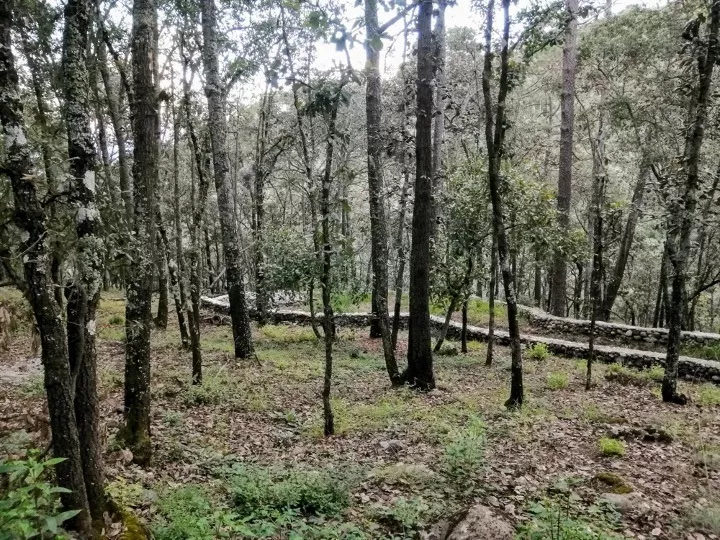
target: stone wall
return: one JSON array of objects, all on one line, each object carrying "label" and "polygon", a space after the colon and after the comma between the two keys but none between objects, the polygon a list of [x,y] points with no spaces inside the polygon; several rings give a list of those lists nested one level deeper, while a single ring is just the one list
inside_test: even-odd
[{"label": "stone wall", "polygon": [[[596,361],[608,363],[618,363],[639,369],[647,369],[654,365],[664,365],[665,353],[610,346],[596,345]],[[548,337],[523,334],[520,340],[528,347],[540,343],[545,344],[551,353],[558,356],[583,359],[588,357],[589,351],[587,343],[562,340]],[[720,385],[720,362],[686,357],[681,357],[679,363],[679,375],[686,379],[710,381]],[[310,313],[302,311],[288,310],[277,310],[270,313],[269,320],[273,323],[310,324]],[[369,327],[372,316],[367,313],[344,313],[336,315],[335,320],[337,327]],[[221,315],[227,314],[228,308],[226,297],[213,298],[203,297],[201,301],[203,307]],[[469,325],[467,329],[468,339],[476,341],[487,341],[488,329]],[[452,320],[448,330],[448,338],[459,339],[462,327],[460,323]],[[495,330],[495,342],[504,345],[509,345],[510,340],[507,331]],[[436,330],[440,330],[444,322],[444,317],[431,316],[431,323]],[[408,319],[408,313],[401,313],[401,326],[406,327]],[[317,314],[316,318],[318,322],[322,321],[322,314]]]}]

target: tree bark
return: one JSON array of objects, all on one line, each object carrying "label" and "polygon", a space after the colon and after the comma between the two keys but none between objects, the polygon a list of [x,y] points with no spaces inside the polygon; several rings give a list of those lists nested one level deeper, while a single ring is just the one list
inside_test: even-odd
[{"label": "tree bark", "polygon": [[151,458],[152,450],[150,430],[151,383],[150,368],[150,340],[152,321],[152,310],[151,305],[154,277],[154,260],[147,252],[147,246],[155,246],[155,197],[158,180],[159,134],[159,123],[157,89],[157,12],[155,0],[133,0],[132,62],[134,98],[131,103],[134,150],[133,155],[133,217],[134,239],[131,249],[132,262],[127,289],[126,323],[125,406],[125,422],[120,437],[132,450],[134,461],[142,466],[148,464]]},{"label": "tree bark", "polygon": [[[689,117],[692,123],[687,131],[682,161],[682,170],[685,175],[684,181],[680,189],[680,197],[673,201],[668,217],[668,222],[666,246],[672,274],[668,276],[671,283],[671,289],[668,306],[668,339],[665,372],[662,385],[662,401],[684,403],[687,399],[677,393],[678,364],[680,351],[683,317],[686,295],[687,269],[697,202],[697,194],[699,183],[699,163],[701,147],[704,139],[714,64],[718,56],[718,33],[720,26],[720,0],[712,0],[705,47],[697,46],[697,82],[693,89],[689,109]],[[697,33],[693,37],[696,46],[703,40]]]},{"label": "tree bark", "polygon": [[91,519],[84,477],[80,444],[75,414],[74,399],[66,333],[58,304],[53,293],[53,283],[49,278],[46,219],[33,179],[34,174],[30,151],[23,123],[23,109],[11,43],[13,1],[0,2],[0,119],[4,134],[4,148],[7,154],[4,169],[11,183],[14,199],[14,222],[23,233],[24,239],[21,244],[24,274],[27,285],[27,297],[32,308],[40,334],[42,349],[41,357],[44,370],[44,382],[47,395],[54,456],[67,458],[55,467],[58,484],[69,491],[60,495],[65,510],[82,510],[67,524],[86,537],[90,535]]},{"label": "tree bark", "polygon": [[431,193],[432,189],[432,171],[431,138],[433,103],[433,59],[431,26],[432,8],[432,0],[420,0],[418,16],[417,107],[416,132],[416,164],[415,195],[412,223],[412,239],[411,243],[408,366],[403,378],[412,386],[426,391],[435,387],[431,341],[429,302],[430,260],[430,247],[432,232],[433,205]]},{"label": "tree bark", "polygon": [[[574,116],[575,82],[577,67],[577,23],[578,0],[565,0],[565,5],[568,17],[563,48],[563,65],[561,103],[561,119],[559,169],[557,197],[557,221],[560,231],[566,234],[569,230],[569,216],[571,199],[572,183]],[[554,255],[551,282],[552,295],[551,310],[552,315],[564,317],[566,313],[567,264],[565,254],[559,251]]]},{"label": "tree bark", "polygon": [[488,310],[489,314],[488,327],[488,336],[485,366],[491,366],[493,362],[494,350],[495,311],[495,302],[497,279],[497,240],[494,234],[493,235],[491,250],[491,256],[490,277],[488,289]]},{"label": "tree bark", "polygon": [[212,146],[214,177],[226,270],[225,274],[227,283],[236,358],[250,358],[254,353],[250,324],[245,297],[239,238],[234,212],[231,187],[228,178],[229,163],[226,145],[227,128],[225,112],[225,97],[220,78],[218,61],[216,8],[214,0],[202,0],[203,61],[205,69],[205,89],[208,105],[208,125]]},{"label": "tree bark", "polygon": [[519,328],[517,318],[517,308],[515,288],[515,280],[512,270],[507,236],[504,223],[503,202],[501,196],[501,186],[500,163],[502,158],[505,132],[505,114],[506,100],[509,84],[509,57],[510,17],[509,12],[510,0],[502,0],[504,20],[501,54],[500,71],[495,119],[493,124],[490,84],[492,73],[492,35],[494,0],[491,0],[488,9],[488,16],[485,35],[485,57],[482,86],[486,113],[486,121],[485,132],[488,151],[488,176],[490,196],[492,207],[493,232],[497,240],[498,259],[503,280],[512,354],[511,369],[511,383],[510,396],[505,404],[508,409],[521,408],[524,398],[521,347]]},{"label": "tree bark", "polygon": [[397,364],[394,352],[388,313],[388,249],[382,160],[383,144],[381,131],[382,121],[381,84],[379,65],[380,50],[382,41],[378,25],[377,0],[365,0],[366,47],[366,96],[368,185],[369,191],[371,250],[373,273],[373,319],[379,327],[386,367],[391,384],[396,385],[400,382]]}]

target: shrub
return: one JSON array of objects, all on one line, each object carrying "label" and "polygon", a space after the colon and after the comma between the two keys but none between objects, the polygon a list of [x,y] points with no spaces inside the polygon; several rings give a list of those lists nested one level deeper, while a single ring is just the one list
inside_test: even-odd
[{"label": "shrub", "polygon": [[310,328],[301,327],[286,325],[266,325],[262,327],[262,334],[269,340],[278,343],[283,343],[290,344],[294,343],[313,342],[318,340]]},{"label": "shrub", "polygon": [[720,502],[716,501],[702,506],[699,505],[692,508],[688,515],[689,524],[694,528],[699,529],[708,534],[720,535]]},{"label": "shrub", "polygon": [[277,511],[292,510],[304,515],[335,515],[349,505],[349,481],[336,473],[322,470],[305,471],[301,470],[283,470],[238,464],[234,464],[232,467],[223,471],[228,480],[234,504],[243,515],[267,516]]},{"label": "shrub", "polygon": [[720,387],[717,386],[711,383],[706,383],[701,386],[699,392],[697,401],[700,405],[705,406],[715,406],[720,405]]},{"label": "shrub", "polygon": [[540,361],[544,361],[550,356],[550,352],[547,345],[544,343],[536,343],[527,349],[527,355],[531,360]]},{"label": "shrub", "polygon": [[467,427],[451,435],[444,449],[444,468],[448,475],[457,480],[474,475],[480,467],[484,459],[486,438],[484,423],[479,418],[471,418]]},{"label": "shrub", "polygon": [[375,505],[374,512],[380,520],[390,527],[394,531],[402,533],[404,537],[415,538],[426,524],[426,520],[430,507],[425,500],[420,497],[414,497],[410,499],[403,497],[399,497],[393,501],[391,505]]},{"label": "shrub", "polygon": [[604,437],[599,440],[599,449],[601,454],[608,457],[624,456],[626,451],[626,444],[622,441],[616,439]]},{"label": "shrub", "polygon": [[187,386],[183,392],[182,399],[183,403],[187,406],[200,405],[214,405],[224,402],[229,395],[233,392],[233,387],[227,373],[223,369],[219,369],[213,372],[206,371],[203,377],[202,384],[198,385],[193,384]]},{"label": "shrub", "polygon": [[445,341],[442,345],[440,349],[437,354],[441,356],[455,356],[459,355],[459,349],[454,343]]},{"label": "shrub", "polygon": [[215,533],[219,516],[213,516],[214,503],[205,489],[198,486],[189,485],[169,491],[161,496],[158,501],[159,513],[161,517],[160,522],[152,527],[154,536],[158,540],[212,540],[216,538]]},{"label": "shrub", "polygon": [[608,366],[605,373],[605,379],[626,386],[631,386],[644,387],[662,381],[664,374],[664,367],[656,365],[644,370],[638,370],[626,367],[620,364],[615,363]]},{"label": "shrub", "polygon": [[123,477],[119,477],[106,485],[106,492],[108,496],[122,508],[129,507],[133,507],[139,504],[142,499],[144,491],[142,485],[135,483],[128,483]]},{"label": "shrub", "polygon": [[123,316],[118,315],[114,315],[108,321],[109,325],[118,326],[124,325],[125,321]]},{"label": "shrub", "polygon": [[52,467],[65,460],[62,458],[53,458],[46,461],[38,461],[33,452],[26,460],[8,461],[0,460],[0,538],[23,538],[44,537],[49,534],[56,538],[65,538],[60,529],[62,523],[78,514],[81,510],[70,510],[58,513],[59,495],[69,491],[49,483],[49,478]]},{"label": "shrub", "polygon": [[564,372],[553,372],[548,375],[547,380],[547,386],[552,390],[561,390],[567,388],[569,384],[569,375]]},{"label": "shrub", "polygon": [[532,517],[528,523],[521,526],[516,537],[519,540],[619,540],[623,538],[612,531],[618,518],[610,508],[596,506],[583,511],[574,504],[576,499],[571,493],[562,501],[547,499],[531,504],[528,509]]},{"label": "shrub", "polygon": [[608,472],[600,472],[595,475],[594,480],[601,484],[611,492],[617,494],[625,494],[633,492],[633,487],[622,477],[616,473]]}]

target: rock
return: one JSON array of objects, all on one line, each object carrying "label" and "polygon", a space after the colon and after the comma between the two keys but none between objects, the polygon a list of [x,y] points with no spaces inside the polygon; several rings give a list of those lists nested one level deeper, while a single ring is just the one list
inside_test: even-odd
[{"label": "rock", "polygon": [[601,500],[612,504],[623,514],[628,514],[636,510],[643,510],[644,506],[642,503],[642,497],[637,493],[634,492],[626,494],[606,493],[600,497]]},{"label": "rock", "polygon": [[608,472],[600,472],[595,475],[594,479],[599,485],[603,489],[615,494],[627,494],[633,492],[633,487],[622,477],[616,473]]},{"label": "rock", "polygon": [[428,540],[512,540],[516,534],[513,526],[487,506],[477,505],[470,508],[465,512],[460,514],[453,519],[440,522],[424,537]]},{"label": "rock", "polygon": [[390,439],[392,440],[381,441],[380,446],[382,449],[392,453],[397,453],[405,449],[405,445],[402,441],[395,439]]}]

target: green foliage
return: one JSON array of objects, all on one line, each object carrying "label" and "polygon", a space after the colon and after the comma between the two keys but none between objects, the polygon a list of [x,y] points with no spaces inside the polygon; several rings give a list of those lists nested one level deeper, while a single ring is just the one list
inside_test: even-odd
[{"label": "green foliage", "polygon": [[465,428],[451,433],[444,449],[443,463],[445,472],[456,480],[463,480],[476,474],[484,461],[486,438],[484,423],[478,418],[472,417]]},{"label": "green foliage", "polygon": [[305,292],[311,279],[316,275],[317,270],[312,241],[312,237],[301,232],[292,227],[270,227],[263,235],[263,245],[265,253],[265,282],[268,292],[277,291],[301,291]]},{"label": "green foliage", "polygon": [[720,361],[720,344],[706,344],[701,346],[699,345],[683,347],[682,350],[683,354],[694,357],[712,360],[716,361]]},{"label": "green foliage", "polygon": [[430,505],[421,497],[415,497],[408,499],[404,497],[398,497],[389,505],[374,505],[374,514],[393,531],[402,534],[402,538],[415,538],[426,525],[428,513],[431,509]]},{"label": "green foliage", "polygon": [[629,493],[633,491],[633,487],[621,476],[615,473],[604,471],[596,474],[594,478],[597,482],[608,488],[612,493],[621,494]]},{"label": "green foliage", "polygon": [[122,477],[119,477],[108,483],[105,488],[106,494],[122,508],[137,506],[142,501],[144,490],[141,484],[129,482]]},{"label": "green foliage", "polygon": [[573,493],[567,493],[563,499],[545,499],[531,504],[529,508],[532,518],[528,523],[521,526],[517,536],[517,540],[619,540],[623,537],[613,532],[612,528],[617,521],[617,515],[608,506],[595,506],[583,511],[578,504],[578,497]]},{"label": "green foliage", "polygon": [[600,439],[598,444],[600,453],[604,456],[611,457],[624,456],[626,452],[626,444],[622,441],[612,438],[604,437]]},{"label": "green foliage", "polygon": [[264,337],[273,342],[290,344],[294,343],[313,342],[317,340],[311,328],[286,325],[264,325],[261,330]]},{"label": "green foliage", "polygon": [[350,481],[336,472],[325,470],[284,470],[247,465],[236,463],[231,467],[223,469],[222,473],[227,480],[235,507],[244,515],[271,516],[275,511],[292,510],[306,516],[317,515],[336,515],[349,504]]},{"label": "green foliage", "polygon": [[664,367],[655,365],[648,369],[644,370],[638,370],[626,367],[620,364],[615,363],[608,366],[605,372],[605,379],[626,386],[630,386],[645,387],[661,381],[664,375]]},{"label": "green foliage", "polygon": [[203,380],[201,385],[190,384],[184,390],[181,397],[183,402],[186,406],[201,405],[215,405],[225,402],[227,397],[233,392],[231,381],[229,381],[227,372],[223,369],[219,369],[214,371],[206,371],[203,375]]},{"label": "green foliage", "polygon": [[49,480],[52,467],[65,460],[62,458],[54,458],[41,462],[32,454],[24,460],[8,461],[0,460],[0,539],[7,540],[43,537],[66,538],[60,528],[62,523],[78,514],[80,510],[73,510],[58,512],[60,494],[69,491],[53,485]]},{"label": "green foliage", "polygon": [[697,401],[700,405],[705,406],[715,406],[720,405],[720,387],[717,386],[711,383],[704,383],[700,388],[698,394]]},{"label": "green foliage", "polygon": [[550,356],[550,352],[547,345],[544,343],[536,343],[529,347],[526,353],[528,357],[532,360],[539,361],[544,361]]},{"label": "green foliage", "polygon": [[108,324],[110,325],[119,326],[124,325],[125,321],[123,316],[119,315],[114,315],[109,319]]},{"label": "green foliage", "polygon": [[687,517],[688,524],[693,528],[700,530],[708,534],[720,535],[720,501],[715,501],[702,505],[697,505],[690,510]]},{"label": "green foliage", "polygon": [[216,502],[212,500],[207,490],[201,487],[191,485],[168,491],[159,498],[158,503],[160,520],[151,527],[156,540],[211,540],[216,538],[215,533],[222,529],[223,525],[230,521],[228,509],[218,508]]},{"label": "green foliage", "polygon": [[549,389],[554,390],[561,390],[567,388],[569,384],[569,377],[568,373],[564,372],[553,372],[548,375],[547,380],[547,385]]}]

